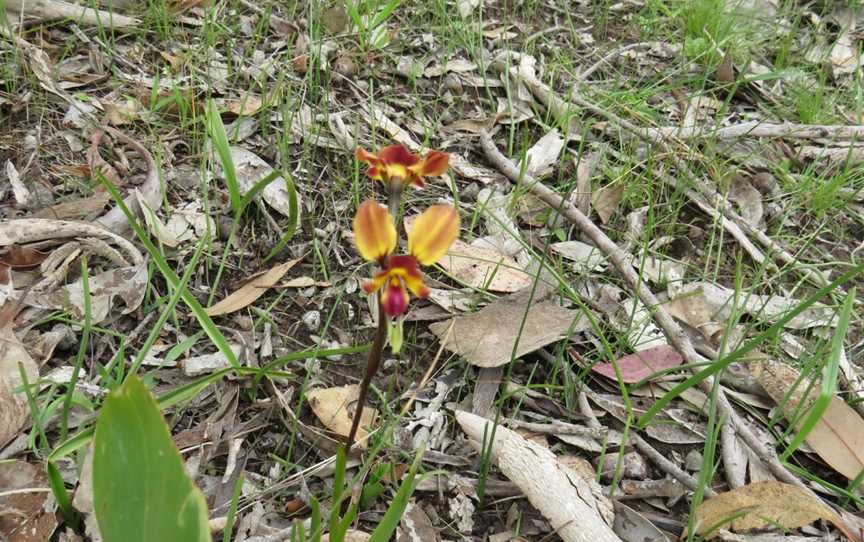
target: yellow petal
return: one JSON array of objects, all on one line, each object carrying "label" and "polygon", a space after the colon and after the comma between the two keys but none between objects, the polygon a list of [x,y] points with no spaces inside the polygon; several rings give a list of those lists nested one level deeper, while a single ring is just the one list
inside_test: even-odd
[{"label": "yellow petal", "polygon": [[369,200],[361,205],[356,214],[353,223],[353,228],[355,236],[355,243],[362,257],[370,261],[376,261],[392,252],[395,248],[397,241],[395,227],[391,216],[386,208],[373,201]]},{"label": "yellow petal", "polygon": [[416,219],[408,236],[408,250],[422,265],[432,265],[445,255],[451,245],[458,236],[459,230],[459,215],[455,208],[449,205],[436,205],[429,208]]}]

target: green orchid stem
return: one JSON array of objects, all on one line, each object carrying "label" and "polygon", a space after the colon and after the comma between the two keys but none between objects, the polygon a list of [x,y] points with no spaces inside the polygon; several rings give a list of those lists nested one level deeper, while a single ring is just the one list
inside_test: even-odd
[{"label": "green orchid stem", "polygon": [[[347,438],[346,450],[350,451],[355,441],[356,435],[365,405],[371,381],[379,369],[388,335],[388,318],[383,306],[380,291],[376,295],[378,310],[378,324],[376,334],[368,354],[366,370],[360,386],[355,412],[352,421],[352,425]],[[388,185],[388,209],[399,232],[399,211],[402,193],[402,182],[392,182]]]}]

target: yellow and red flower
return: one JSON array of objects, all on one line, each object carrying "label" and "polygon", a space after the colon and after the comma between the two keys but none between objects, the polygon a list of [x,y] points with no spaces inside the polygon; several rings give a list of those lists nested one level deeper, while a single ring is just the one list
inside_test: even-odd
[{"label": "yellow and red flower", "polygon": [[355,152],[356,159],[366,163],[370,166],[365,173],[372,179],[388,183],[400,182],[410,184],[421,189],[424,185],[423,177],[441,175],[447,170],[449,162],[449,154],[432,150],[422,157],[412,153],[404,145],[394,145],[383,148],[377,155],[358,147]]},{"label": "yellow and red flower", "polygon": [[445,255],[459,233],[459,217],[455,207],[448,205],[434,205],[422,213],[415,221],[408,235],[408,255],[391,255],[397,246],[397,236],[393,218],[386,208],[371,200],[363,203],[358,210],[353,223],[356,247],[365,260],[377,262],[381,269],[363,286],[365,291],[370,294],[381,290],[381,303],[387,315],[397,318],[406,311],[410,299],[409,291],[419,298],[426,298],[429,292],[420,269],[420,265],[433,265]]}]

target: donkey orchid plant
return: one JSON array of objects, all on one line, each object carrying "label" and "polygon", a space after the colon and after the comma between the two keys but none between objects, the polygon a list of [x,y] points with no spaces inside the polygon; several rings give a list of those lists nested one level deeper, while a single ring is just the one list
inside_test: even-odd
[{"label": "donkey orchid plant", "polygon": [[378,325],[373,343],[368,356],[366,371],[360,386],[358,401],[347,440],[347,448],[351,447],[354,441],[371,380],[378,370],[387,338],[391,338],[391,348],[397,352],[401,345],[402,319],[408,307],[411,294],[419,298],[427,298],[429,291],[425,284],[420,267],[433,265],[443,257],[457,237],[460,227],[458,211],[452,205],[434,205],[425,210],[414,222],[407,236],[407,254],[394,254],[399,243],[398,225],[401,197],[407,186],[424,187],[423,177],[441,175],[448,169],[449,155],[438,151],[430,151],[422,157],[412,153],[401,144],[383,148],[377,155],[358,148],[355,155],[358,160],[368,164],[367,177],[383,183],[388,197],[387,207],[370,199],[360,205],[353,222],[355,242],[360,255],[366,260],[377,264],[378,270],[363,287],[368,294],[375,296],[378,308]]}]

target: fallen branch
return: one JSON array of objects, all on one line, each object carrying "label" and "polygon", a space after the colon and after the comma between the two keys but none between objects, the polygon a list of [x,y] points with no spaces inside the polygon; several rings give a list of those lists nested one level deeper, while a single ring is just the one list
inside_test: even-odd
[{"label": "fallen branch", "polygon": [[[525,439],[513,431],[502,426],[494,427],[494,422],[467,412],[455,412],[456,419],[475,447],[482,452],[485,446],[489,446],[491,460],[498,466],[504,475],[520,487],[527,498],[550,522],[556,533],[566,542],[621,542],[619,538],[606,521],[602,494],[595,497],[589,484],[566,466],[562,465],[548,448]],[[611,512],[611,504],[607,503],[606,512]]]},{"label": "fallen branch", "polygon": [[828,139],[832,140],[851,139],[864,139],[864,125],[816,125],[785,123],[780,124],[752,121],[719,128],[713,128],[700,126],[645,128],[646,137],[655,140],[660,138],[695,139],[708,137],[713,140],[720,139],[732,139],[743,137],[790,138],[803,139]]},{"label": "fallen branch", "polygon": [[[693,199],[694,191],[688,191],[687,195],[701,208],[710,214],[723,217],[736,225],[747,234],[752,236],[774,256],[784,263],[792,265],[809,280],[820,287],[825,285],[829,282],[820,272],[798,265],[797,259],[769,236],[748,222],[735,211],[729,202],[710,185],[694,175],[683,159],[679,158],[669,141],[664,137],[644,128],[639,127],[615,114],[601,108],[577,95],[570,97],[575,104],[614,123],[625,130],[648,142],[660,146],[668,155],[680,172],[692,182],[698,192],[704,199],[700,198],[701,202]],[[678,186],[677,180],[668,175],[660,175],[661,180],[674,187]],[[670,137],[674,143],[688,152],[692,152],[683,142]],[[708,211],[705,207],[711,207],[713,211]],[[739,237],[730,231],[739,241]]]},{"label": "fallen branch", "polygon": [[140,20],[135,18],[117,14],[109,11],[97,10],[90,7],[60,0],[6,0],[6,9],[17,12],[21,15],[31,16],[43,21],[71,19],[85,26],[94,26],[119,30],[134,28],[140,26]]},{"label": "fallen branch", "polygon": [[[687,364],[697,366],[705,364],[708,360],[696,352],[691,342],[682,329],[669,314],[653,293],[643,282],[630,264],[629,255],[622,250],[587,217],[572,204],[564,200],[560,196],[540,182],[527,175],[520,175],[519,169],[498,150],[488,133],[482,132],[480,138],[482,147],[489,161],[513,182],[525,186],[537,197],[581,230],[609,259],[634,292],[648,309],[670,343],[682,356]],[[721,416],[734,427],[736,432],[751,450],[764,461],[771,471],[780,480],[810,490],[781,464],[773,451],[768,449],[740,419],[722,389],[718,389],[717,406]],[[706,393],[712,393],[713,378],[707,378],[699,384]]]},{"label": "fallen branch", "polygon": [[[772,256],[785,264],[789,264],[809,280],[820,287],[826,285],[828,281],[821,272],[800,265],[794,256],[763,232],[748,222],[736,212],[729,202],[711,186],[694,175],[684,160],[678,157],[671,144],[692,154],[692,152],[682,140],[640,127],[590,102],[579,95],[578,88],[570,95],[570,102],[563,100],[548,86],[532,75],[523,72],[504,61],[499,57],[490,64],[494,69],[514,77],[526,85],[537,98],[559,122],[568,123],[577,107],[582,108],[611,122],[626,131],[648,142],[658,145],[665,151],[682,174],[692,182],[696,189],[687,191],[688,197],[701,208],[714,217],[719,218],[721,223],[742,245],[757,262],[763,262],[766,258],[746,238],[748,234],[753,237],[770,252]],[[661,175],[661,179],[672,186],[677,186],[677,181],[669,175]],[[520,59],[520,54],[507,51],[506,54]],[[702,198],[694,199],[694,195],[701,195]]]}]

